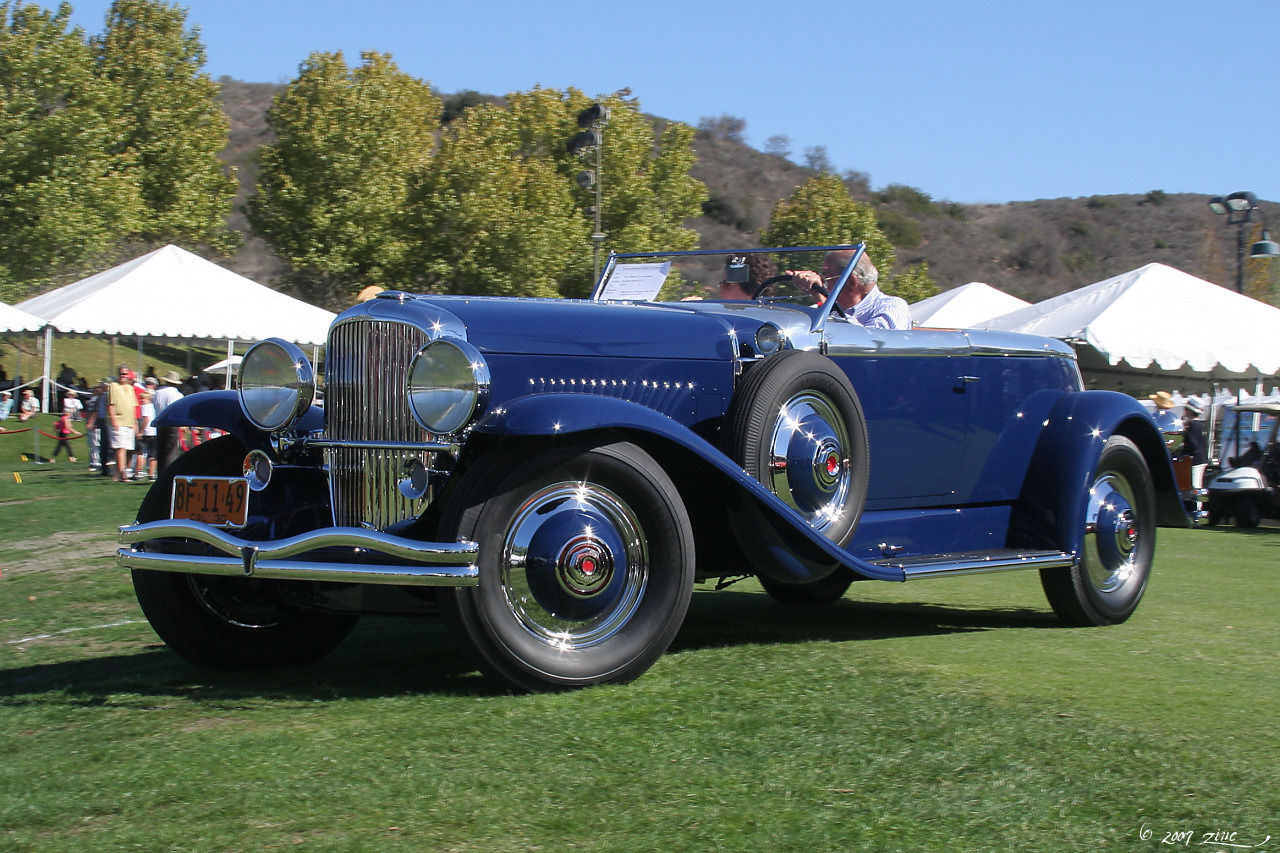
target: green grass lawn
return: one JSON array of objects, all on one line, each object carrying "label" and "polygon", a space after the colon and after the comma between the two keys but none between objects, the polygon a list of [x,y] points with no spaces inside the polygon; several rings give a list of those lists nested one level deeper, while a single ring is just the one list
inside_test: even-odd
[{"label": "green grass lawn", "polygon": [[[130,521],[146,486],[110,483],[77,465],[21,463],[8,436],[0,438],[0,851],[524,850],[1001,851],[1165,850],[1185,832],[1196,850],[1270,849],[1280,845],[1280,745],[1276,737],[1280,529],[1161,530],[1155,574],[1143,603],[1128,624],[1103,629],[1070,629],[1055,621],[1031,572],[898,584],[857,583],[837,605],[815,612],[779,608],[752,583],[697,594],[674,648],[637,682],[556,695],[507,696],[461,665],[440,624],[432,620],[366,619],[334,654],[314,667],[246,675],[192,669],[158,643],[137,609],[126,573],[112,566],[114,526]],[[1231,846],[1198,843],[1212,832],[1236,833]]]}]

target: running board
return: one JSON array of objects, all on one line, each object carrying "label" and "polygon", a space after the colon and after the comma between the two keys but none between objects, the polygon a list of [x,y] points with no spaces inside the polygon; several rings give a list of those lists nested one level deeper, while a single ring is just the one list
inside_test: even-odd
[{"label": "running board", "polygon": [[911,580],[936,577],[1027,569],[1068,568],[1075,564],[1075,558],[1066,552],[1056,551],[1005,549],[988,550],[912,556],[908,557],[871,560],[875,565],[899,569],[903,572],[905,580]]}]

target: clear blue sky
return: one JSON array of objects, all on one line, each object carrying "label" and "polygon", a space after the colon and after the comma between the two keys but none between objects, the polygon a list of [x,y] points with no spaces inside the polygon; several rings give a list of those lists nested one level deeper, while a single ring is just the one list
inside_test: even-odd
[{"label": "clear blue sky", "polygon": [[[576,87],[594,96],[629,87],[646,112],[696,125],[701,116],[728,114],[746,119],[746,141],[759,149],[774,134],[789,135],[796,160],[808,146],[825,146],[836,169],[865,171],[876,189],[890,183],[912,184],[938,199],[975,203],[1165,190],[1213,195],[1248,189],[1269,200],[1280,200],[1280,82],[1275,79],[1280,3],[1275,0],[988,0],[972,4],[953,0],[791,0],[642,0],[638,2],[534,0],[185,0],[189,25],[198,27],[208,52],[207,73],[252,82],[288,82],[311,51],[342,51],[353,66],[364,49],[391,53],[400,68],[446,93],[470,89],[492,94],[542,87]],[[110,0],[72,0],[75,22],[91,33],[100,32]]]}]

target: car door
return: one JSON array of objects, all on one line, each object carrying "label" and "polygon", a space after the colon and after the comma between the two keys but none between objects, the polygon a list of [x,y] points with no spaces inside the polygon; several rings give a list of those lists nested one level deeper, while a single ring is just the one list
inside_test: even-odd
[{"label": "car door", "polygon": [[962,332],[936,330],[892,330],[870,329],[833,319],[826,328],[826,350],[850,379],[857,392],[866,418],[871,449],[868,509],[954,504],[966,484],[966,442],[970,417],[970,347]]}]

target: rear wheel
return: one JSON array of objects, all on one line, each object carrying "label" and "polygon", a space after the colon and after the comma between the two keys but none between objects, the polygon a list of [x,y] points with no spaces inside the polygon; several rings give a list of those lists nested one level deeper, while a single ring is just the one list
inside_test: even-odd
[{"label": "rear wheel", "polygon": [[1144,457],[1131,441],[1121,436],[1112,436],[1104,447],[1088,493],[1084,524],[1083,547],[1075,566],[1067,568],[1041,570],[1042,585],[1053,610],[1068,624],[1084,626],[1115,624],[1125,621],[1138,606],[1149,578],[1155,551],[1156,518],[1154,485]]},{"label": "rear wheel", "polygon": [[[293,604],[285,594],[287,581],[136,570],[131,573],[137,599],[154,630],[171,649],[193,664],[210,669],[230,670],[303,664],[320,659],[342,641],[356,623],[358,617],[317,612]],[[233,476],[240,474],[245,448],[233,437],[221,437],[195,447],[168,466],[149,490],[137,515],[140,523],[168,518],[173,478],[177,475]],[[146,543],[147,549],[172,553],[211,554],[210,546],[186,540],[156,540]]]},{"label": "rear wheel", "polygon": [[441,591],[441,609],[459,641],[476,652],[480,668],[513,688],[528,691],[563,689],[607,682],[626,682],[639,676],[665,651],[681,625],[691,597],[694,574],[694,548],[691,524],[673,483],[647,453],[631,443],[570,444],[530,454],[524,445],[491,452],[465,473],[440,524],[444,536],[470,539],[479,543],[479,585]]},{"label": "rear wheel", "polygon": [[762,575],[757,577],[764,591],[776,601],[787,606],[802,607],[818,607],[831,604],[841,599],[854,580],[853,572],[844,567],[838,567],[834,572],[821,580],[800,584],[783,583]]}]

